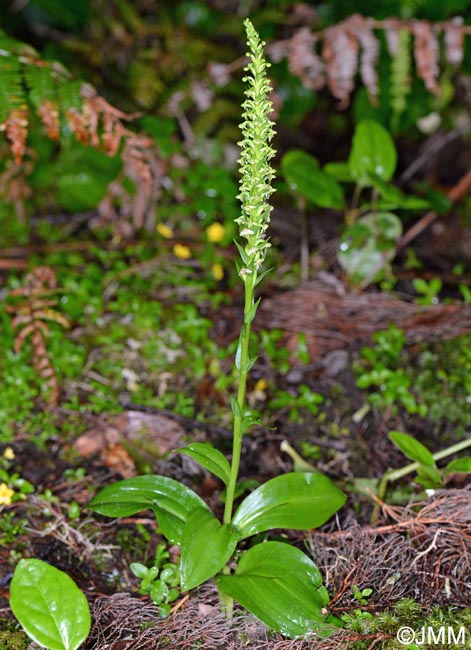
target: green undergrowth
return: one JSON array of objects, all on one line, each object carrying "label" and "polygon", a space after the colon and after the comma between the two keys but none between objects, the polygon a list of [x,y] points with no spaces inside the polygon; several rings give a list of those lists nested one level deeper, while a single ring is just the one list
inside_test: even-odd
[{"label": "green undergrowth", "polygon": [[[6,305],[13,304],[8,296],[0,308],[1,333],[0,338],[1,373],[3,388],[0,397],[0,442],[10,442],[18,431],[39,443],[69,433],[75,437],[86,425],[78,416],[79,412],[114,413],[122,410],[120,399],[124,394],[132,403],[159,409],[166,409],[190,418],[227,422],[227,393],[234,381],[233,360],[237,344],[236,339],[222,348],[215,339],[214,328],[220,310],[231,301],[231,277],[219,282],[206,271],[201,259],[197,265],[169,256],[166,250],[142,242],[120,251],[92,246],[86,253],[58,252],[31,259],[31,268],[41,265],[50,266],[56,273],[58,288],[56,310],[69,321],[68,330],[55,323],[50,323],[47,350],[59,382],[61,391],[58,410],[47,408],[48,386],[37,374],[33,366],[31,346],[28,339],[19,353],[14,351],[15,332]],[[291,419],[302,419],[303,412],[316,414],[324,398],[303,385],[289,392],[280,389],[277,381],[289,372],[291,365],[290,354],[283,344],[283,334],[279,329],[252,333],[252,344],[261,350],[250,388],[252,408],[269,416],[288,410]],[[12,275],[9,279],[9,289],[22,287],[23,275]],[[305,347],[301,336],[294,355],[305,361]]]},{"label": "green undergrowth", "polygon": [[[435,648],[450,649],[460,647],[469,647],[471,628],[471,608],[459,609],[455,607],[443,608],[435,605],[428,613],[413,598],[403,598],[392,607],[380,612],[372,614],[365,608],[358,608],[351,613],[342,616],[345,628],[361,635],[368,635],[364,640],[357,640],[348,645],[349,650],[367,650],[372,647],[372,635],[379,634],[390,636],[374,644],[374,648],[381,648],[385,650],[398,650],[403,647],[412,650]],[[413,631],[418,643],[399,643],[398,634],[400,630],[406,627]],[[465,644],[447,643],[448,639],[453,640],[453,633],[457,639],[462,629],[464,634]],[[445,643],[437,643],[433,640],[440,639],[440,634],[444,634]]]},{"label": "green undergrowth", "polygon": [[26,650],[30,647],[31,643],[30,639],[26,635],[20,628],[18,624],[10,619],[6,618],[0,618],[0,650]]},{"label": "green undergrowth", "polygon": [[387,331],[375,333],[373,346],[363,348],[354,367],[357,380],[357,386],[367,391],[365,400],[383,414],[394,415],[398,413],[413,415],[427,423],[429,427],[446,442],[450,435],[457,438],[467,430],[471,423],[471,413],[469,406],[471,399],[471,335],[467,334],[448,340],[408,347],[404,332],[392,325]]}]

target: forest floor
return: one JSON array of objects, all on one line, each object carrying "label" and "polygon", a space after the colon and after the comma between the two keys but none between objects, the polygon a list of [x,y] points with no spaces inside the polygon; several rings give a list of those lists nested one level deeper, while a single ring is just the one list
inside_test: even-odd
[{"label": "forest floor", "polygon": [[[128,566],[136,561],[151,565],[162,540],[150,512],[113,521],[87,511],[87,504],[100,487],[147,471],[181,480],[194,489],[220,514],[222,485],[189,459],[173,452],[190,440],[208,441],[230,455],[231,428],[229,398],[234,382],[232,363],[241,315],[242,293],[228,278],[209,282],[198,263],[172,258],[164,244],[146,242],[102,243],[87,229],[73,246],[59,242],[46,245],[38,234],[28,247],[5,248],[0,255],[5,262],[2,293],[7,305],[19,304],[6,287],[19,288],[22,268],[49,267],[59,281],[50,307],[67,319],[68,329],[53,324],[46,353],[54,374],[41,378],[34,370],[26,340],[12,353],[17,336],[8,313],[4,312],[2,431],[0,453],[4,475],[10,477],[18,499],[3,506],[0,524],[0,649],[7,650],[30,647],[8,608],[8,586],[17,562],[23,556],[40,558],[67,572],[86,594],[92,609],[93,625],[83,650],[170,648],[402,648],[395,636],[401,625],[469,624],[471,601],[471,496],[467,473],[451,473],[435,490],[423,491],[413,472],[391,486],[381,501],[374,493],[385,471],[409,464],[387,436],[390,430],[406,431],[435,452],[466,439],[469,428],[469,355],[470,307],[457,299],[457,286],[466,282],[467,262],[448,249],[437,252],[434,238],[419,238],[417,251],[434,264],[415,272],[427,282],[434,276],[443,281],[439,299],[418,300],[401,258],[397,264],[395,294],[377,289],[357,292],[345,285],[329,253],[336,232],[321,232],[327,244],[313,260],[310,282],[299,282],[297,229],[274,211],[272,241],[280,244],[276,268],[262,288],[263,299],[253,343],[258,357],[249,381],[249,403],[263,422],[245,437],[240,476],[247,488],[299,466],[293,449],[312,467],[325,473],[348,494],[347,505],[321,529],[306,533],[277,532],[305,550],[319,566],[331,596],[330,611],[343,618],[345,628],[326,640],[286,640],[240,610],[230,622],[219,613],[216,587],[209,584],[177,599],[168,618],[161,618],[149,596],[139,594],[139,582]],[[358,381],[375,370],[388,370],[379,384]],[[35,490],[21,494],[21,478],[29,482]],[[392,324],[405,333],[400,344]],[[372,339],[374,331],[388,332],[383,338]],[[398,389],[393,377],[404,380]],[[450,272],[460,262],[460,273]]]}]

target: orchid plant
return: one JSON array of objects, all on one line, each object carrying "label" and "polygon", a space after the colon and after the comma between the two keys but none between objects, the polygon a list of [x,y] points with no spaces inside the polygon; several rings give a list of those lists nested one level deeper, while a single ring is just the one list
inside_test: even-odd
[{"label": "orchid plant", "polygon": [[[273,191],[274,172],[270,164],[275,152],[271,145],[275,130],[271,121],[270,85],[266,75],[268,65],[263,56],[263,44],[250,21],[245,20],[249,62],[244,80],[246,87],[241,128],[240,191],[241,214],[238,220],[240,240],[237,244],[241,260],[238,271],[245,290],[244,314],[235,361],[238,379],[237,395],[231,399],[233,415],[233,449],[230,463],[222,453],[210,445],[196,442],[178,451],[189,455],[220,479],[226,487],[225,509],[222,523],[197,493],[174,479],[159,475],[144,475],[120,481],[105,488],[92,499],[88,508],[105,516],[126,517],[150,508],[157,516],[160,533],[171,543],[181,547],[180,586],[183,591],[190,590],[214,578],[224,611],[230,616],[234,599],[273,629],[290,637],[312,634],[324,635],[340,621],[328,613],[329,597],[319,570],[312,560],[295,546],[279,541],[265,541],[251,545],[249,539],[273,529],[307,530],[321,525],[344,504],[345,495],[322,473],[291,472],[272,479],[256,488],[234,509],[243,438],[254,423],[246,402],[247,377],[255,360],[249,349],[250,331],[259,303],[254,296],[256,287],[264,276],[263,263],[270,243],[267,237],[271,208],[268,201]],[[73,612],[64,612],[60,638],[53,647],[75,650],[89,629],[89,615],[76,586],[63,583],[60,571],[31,559],[18,567],[12,586],[12,607],[30,635],[41,642],[58,635],[57,618],[58,604],[47,583],[52,572],[59,588],[71,591],[73,608],[79,603],[84,613],[79,635],[71,641],[67,626],[73,625]],[[48,613],[33,625],[20,603],[32,583],[48,607]],[[235,551],[242,540],[244,550]]]},{"label": "orchid plant", "polygon": [[250,331],[259,303],[254,297],[256,287],[264,276],[263,263],[270,243],[267,237],[271,208],[268,201],[273,191],[274,171],[269,163],[276,153],[270,144],[275,133],[271,119],[270,85],[266,73],[268,66],[263,54],[263,43],[248,18],[245,22],[249,62],[244,79],[246,87],[241,128],[240,191],[241,215],[237,218],[240,240],[237,244],[241,261],[238,272],[245,289],[244,315],[235,361],[238,378],[237,395],[231,399],[233,415],[233,445],[231,462],[218,450],[206,443],[193,443],[179,451],[192,457],[221,480],[227,489],[222,523],[199,496],[186,486],[166,476],[144,475],[121,481],[105,488],[89,504],[89,508],[105,516],[126,517],[151,507],[157,517],[160,532],[171,543],[181,546],[181,589],[186,592],[213,578],[217,584],[223,609],[230,615],[234,599],[272,628],[291,637],[319,632],[337,621],[326,612],[329,597],[318,568],[301,550],[280,541],[265,541],[235,555],[239,543],[258,534],[281,528],[303,530],[320,526],[345,503],[345,495],[323,474],[293,472],[276,477],[261,485],[242,501],[234,513],[234,503],[243,439],[254,422],[246,403],[247,376],[255,361],[249,350]]}]

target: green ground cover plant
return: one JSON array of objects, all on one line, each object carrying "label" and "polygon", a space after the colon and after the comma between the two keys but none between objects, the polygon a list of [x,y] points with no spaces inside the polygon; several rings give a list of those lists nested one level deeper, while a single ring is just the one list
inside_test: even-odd
[{"label": "green ground cover plant", "polygon": [[373,345],[362,348],[358,358],[354,364],[357,386],[366,392],[366,399],[369,404],[387,417],[393,416],[403,409],[410,414],[416,414],[427,421],[439,433],[445,426],[454,429],[443,433],[446,437],[463,435],[470,422],[467,398],[471,387],[469,372],[471,365],[471,357],[469,349],[470,336],[466,334],[451,341],[443,341],[421,345],[413,351],[407,346],[407,340],[403,331],[392,324],[389,329],[373,334]]},{"label": "green ground cover plant", "polygon": [[[397,150],[389,131],[374,119],[362,120],[356,125],[350,153],[346,161],[330,162],[322,168],[316,158],[302,150],[294,149],[287,152],[280,163],[285,180],[294,196],[301,214],[301,245],[303,276],[307,279],[307,218],[305,213],[307,205],[344,212],[345,225],[337,253],[338,261],[352,283],[362,288],[381,278],[387,277],[391,261],[395,258],[397,245],[403,233],[403,224],[396,211],[421,211],[432,208],[432,204],[427,198],[406,194],[392,181],[397,163]],[[344,184],[354,188],[347,195],[343,187]]]}]

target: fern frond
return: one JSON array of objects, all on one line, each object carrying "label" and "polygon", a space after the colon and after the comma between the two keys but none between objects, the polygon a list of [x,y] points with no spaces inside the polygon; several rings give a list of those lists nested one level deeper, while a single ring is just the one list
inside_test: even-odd
[{"label": "fern frond", "polygon": [[11,114],[17,112],[25,110],[28,103],[26,91],[23,84],[22,75],[22,64],[19,58],[3,50],[0,44],[0,124],[4,124]]},{"label": "fern frond", "polygon": [[58,95],[61,108],[64,113],[71,109],[80,110],[82,106],[82,100],[83,102],[81,91],[84,84],[79,80],[73,80],[61,83],[58,87]]},{"label": "fern frond", "polygon": [[56,406],[59,394],[59,382],[46,346],[46,341],[49,336],[48,322],[55,322],[66,328],[70,323],[58,312],[54,308],[58,302],[48,297],[55,289],[57,284],[54,272],[50,267],[38,267],[25,276],[24,286],[10,292],[10,297],[23,297],[21,304],[7,306],[7,312],[14,315],[12,319],[12,327],[16,332],[14,347],[16,353],[20,352],[26,340],[30,339],[32,348],[33,364],[38,375],[44,382],[48,395],[48,403]]},{"label": "fern frond", "polygon": [[406,99],[411,89],[411,35],[409,31],[405,29],[399,29],[397,36],[397,49],[395,55],[392,57],[390,67],[390,87],[392,115],[391,125],[393,132],[397,131],[399,126],[400,118],[405,109],[407,104]]},{"label": "fern frond", "polygon": [[[390,18],[379,20],[356,13],[337,24],[312,34],[308,27],[300,27],[290,38],[272,43],[268,50],[275,63],[286,57],[289,70],[300,79],[307,89],[319,89],[326,85],[342,107],[346,107],[355,86],[359,44],[361,45],[360,68],[361,79],[373,102],[378,94],[377,72],[375,68],[378,58],[379,43],[375,32],[384,32],[391,60],[391,78],[397,83],[393,93],[395,98],[394,123],[398,123],[408,91],[413,59],[418,77],[423,81],[427,90],[434,94],[439,94],[440,88],[438,81],[440,72],[440,35],[444,34],[445,58],[451,65],[458,65],[463,62],[465,36],[471,36],[471,25],[464,24],[460,17],[441,22],[433,22],[425,20]],[[410,0],[410,8],[423,6],[427,0]],[[414,47],[410,41],[410,35],[414,35]],[[402,41],[399,45],[399,35]]]}]

